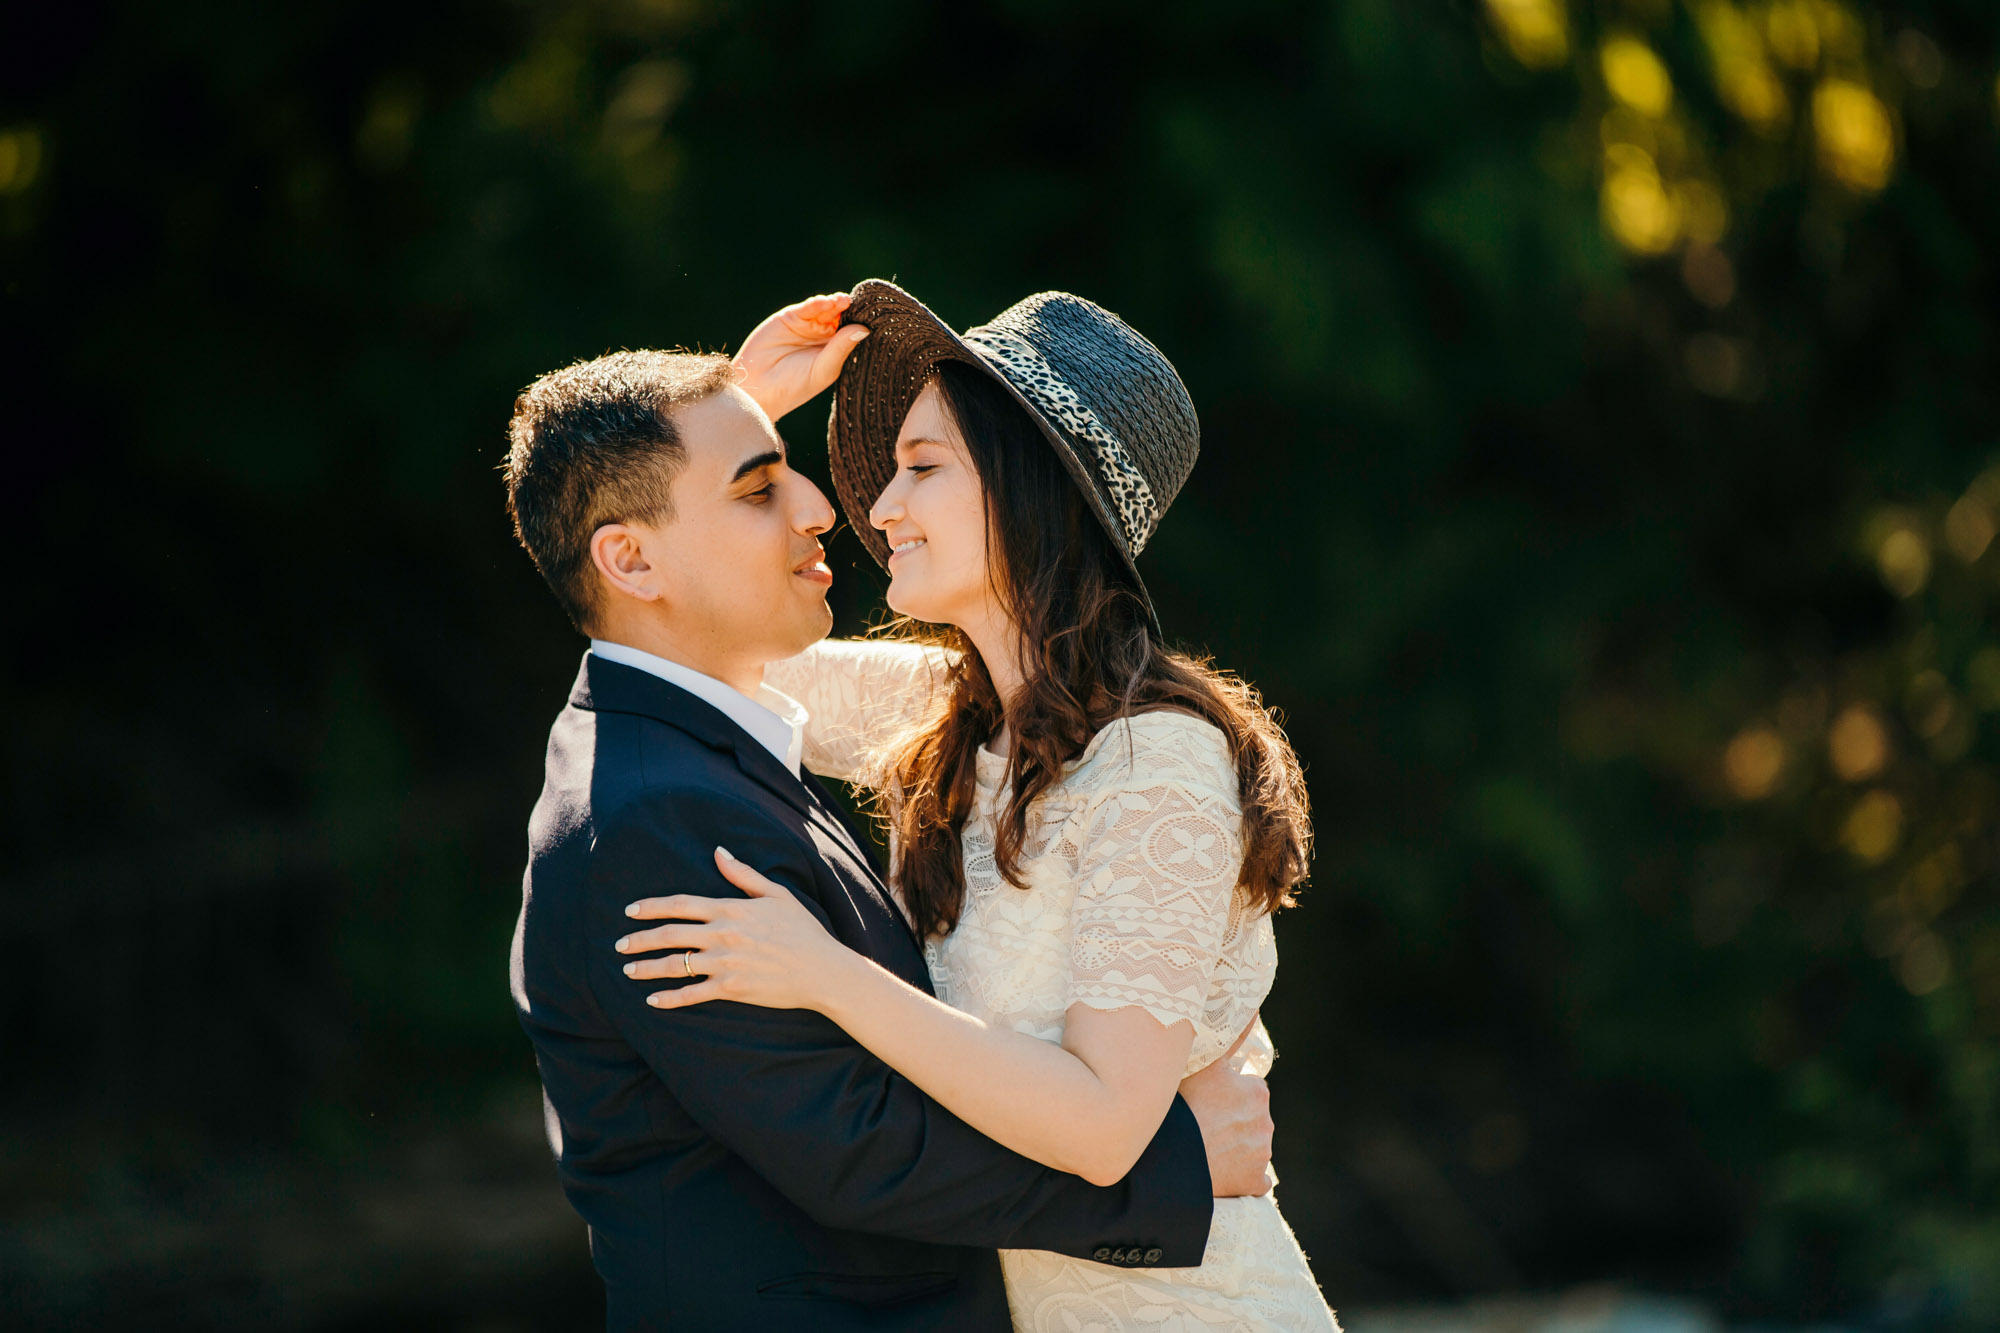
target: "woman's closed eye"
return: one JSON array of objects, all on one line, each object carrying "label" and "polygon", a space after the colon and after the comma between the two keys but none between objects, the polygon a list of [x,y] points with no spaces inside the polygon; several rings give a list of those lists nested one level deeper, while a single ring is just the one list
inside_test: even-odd
[{"label": "woman's closed eye", "polygon": [[915,475],[921,475],[937,469],[940,465],[933,463],[912,463],[905,470]]}]

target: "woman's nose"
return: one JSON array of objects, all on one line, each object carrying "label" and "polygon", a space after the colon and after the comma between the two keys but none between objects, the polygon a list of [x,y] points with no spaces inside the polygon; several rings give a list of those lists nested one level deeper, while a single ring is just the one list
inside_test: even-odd
[{"label": "woman's nose", "polygon": [[878,497],[869,512],[869,523],[875,528],[886,531],[889,525],[903,516],[903,506],[894,494],[895,488],[893,481]]}]

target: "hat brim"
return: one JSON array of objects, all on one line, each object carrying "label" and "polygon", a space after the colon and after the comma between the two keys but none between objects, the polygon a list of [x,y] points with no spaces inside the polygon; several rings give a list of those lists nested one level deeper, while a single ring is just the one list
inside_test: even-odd
[{"label": "hat brim", "polygon": [[1122,561],[1157,632],[1158,615],[1097,472],[1078,446],[979,352],[914,297],[890,281],[866,280],[854,287],[842,324],[864,324],[871,332],[850,355],[835,385],[828,427],[829,464],[836,492],[848,522],[876,562],[886,569],[891,552],[885,534],[869,523],[869,512],[895,474],[894,446],[907,414],[938,364],[951,361],[976,367],[996,383],[1028,414],[1066,469]]}]

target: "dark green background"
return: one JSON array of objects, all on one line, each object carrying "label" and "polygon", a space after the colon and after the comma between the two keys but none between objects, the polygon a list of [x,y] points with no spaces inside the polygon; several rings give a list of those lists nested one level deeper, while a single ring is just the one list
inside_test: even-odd
[{"label": "dark green background", "polygon": [[[1978,0],[1853,8],[1850,46],[1778,76],[1791,114],[1763,132],[1734,113],[1696,9],[1664,0],[1573,4],[1565,52],[1528,69],[1478,3],[708,3],[204,3],[23,7],[0,31],[7,623],[0,901],[7,1093],[0,1121],[0,1297],[29,1327],[564,1328],[588,1326],[595,1288],[539,1141],[532,1061],[506,1001],[505,951],[542,742],[581,649],[510,539],[495,471],[511,396],[538,372],[618,346],[730,345],[775,304],[889,275],[962,325],[1043,287],[1073,289],[1125,314],[1179,365],[1204,420],[1204,458],[1144,561],[1169,632],[1252,678],[1284,712],[1308,770],[1321,843],[1312,887],[1279,925],[1285,964],[1270,1006],[1284,1204],[1337,1307],[1611,1279],[1695,1293],[1743,1316],[1972,1327],[2000,1318],[2000,896],[1995,894],[2000,556],[1955,556],[1943,521],[1995,460],[1998,11]],[[1603,225],[1600,40],[1620,30],[1647,40],[1672,73],[1681,159],[1723,193],[1732,294],[1684,258],[1628,255]],[[1896,162],[1882,191],[1843,185],[1821,160],[1811,88],[1832,73],[1867,83],[1894,117]],[[1890,744],[1880,772],[1852,782],[1828,765],[1830,721],[1858,706]],[[831,543],[843,629],[874,614],[882,580],[849,533]],[[1724,748],[1746,728],[1785,760],[1764,796],[1731,789]],[[823,470],[822,403],[784,423],[808,471]],[[1902,816],[1863,858],[1854,809]]]}]

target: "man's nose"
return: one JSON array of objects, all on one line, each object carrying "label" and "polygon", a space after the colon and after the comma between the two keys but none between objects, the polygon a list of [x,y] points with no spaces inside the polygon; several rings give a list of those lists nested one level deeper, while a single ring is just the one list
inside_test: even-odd
[{"label": "man's nose", "polygon": [[795,513],[795,528],[804,535],[816,536],[831,529],[836,519],[835,511],[817,486],[805,478],[800,478],[805,489]]}]

